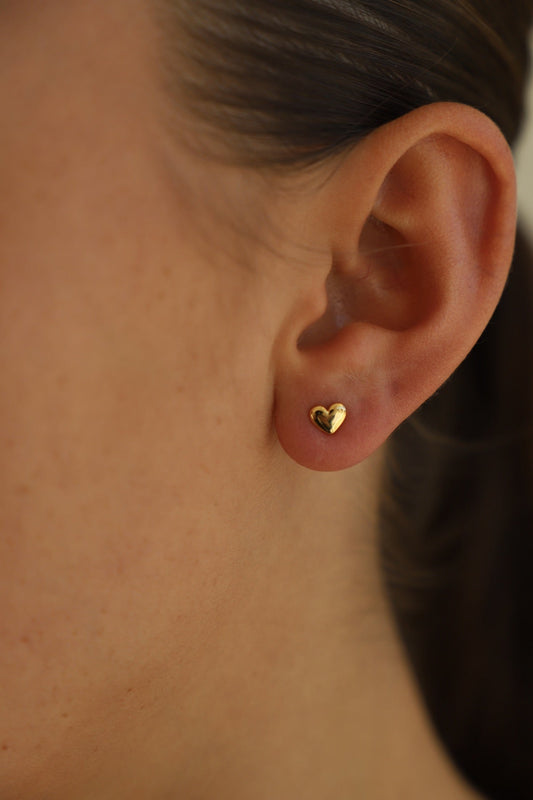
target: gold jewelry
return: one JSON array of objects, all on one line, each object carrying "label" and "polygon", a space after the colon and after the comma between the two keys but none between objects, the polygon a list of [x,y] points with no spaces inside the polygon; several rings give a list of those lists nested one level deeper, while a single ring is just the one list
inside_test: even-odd
[{"label": "gold jewelry", "polygon": [[342,403],[335,403],[327,409],[322,406],[317,406],[310,410],[310,418],[314,425],[327,434],[335,434],[345,421],[347,414],[347,409]]}]

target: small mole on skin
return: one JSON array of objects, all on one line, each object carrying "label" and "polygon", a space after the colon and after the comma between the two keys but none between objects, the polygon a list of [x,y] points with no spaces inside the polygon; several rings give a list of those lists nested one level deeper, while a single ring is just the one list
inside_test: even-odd
[{"label": "small mole on skin", "polygon": [[3,744],[2,746],[2,750],[4,751],[8,751],[9,750],[9,746],[7,744]]}]

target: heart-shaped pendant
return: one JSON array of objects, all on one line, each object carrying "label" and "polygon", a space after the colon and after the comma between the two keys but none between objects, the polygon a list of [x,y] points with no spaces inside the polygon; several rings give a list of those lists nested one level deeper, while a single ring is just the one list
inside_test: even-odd
[{"label": "heart-shaped pendant", "polygon": [[326,433],[331,434],[336,433],[345,421],[347,414],[347,409],[342,403],[335,403],[327,409],[322,406],[315,406],[310,412],[310,416],[313,423],[321,430]]}]

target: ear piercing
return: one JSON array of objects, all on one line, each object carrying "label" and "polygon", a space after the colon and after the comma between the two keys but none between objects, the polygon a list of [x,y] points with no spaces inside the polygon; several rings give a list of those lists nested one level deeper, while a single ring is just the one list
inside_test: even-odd
[{"label": "ear piercing", "polygon": [[322,406],[317,406],[310,410],[310,417],[313,424],[325,433],[330,434],[335,434],[345,421],[347,414],[347,409],[342,403],[335,403],[327,409]]}]

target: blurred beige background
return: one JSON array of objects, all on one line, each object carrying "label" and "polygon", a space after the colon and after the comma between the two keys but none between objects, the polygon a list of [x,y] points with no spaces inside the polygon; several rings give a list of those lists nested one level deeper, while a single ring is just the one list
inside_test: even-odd
[{"label": "blurred beige background", "polygon": [[[516,158],[518,177],[519,203],[523,220],[527,223],[531,234],[533,237],[533,80],[530,80],[530,86],[528,100],[528,120],[520,141],[516,150]],[[532,38],[532,49],[533,47],[533,36]]]}]

